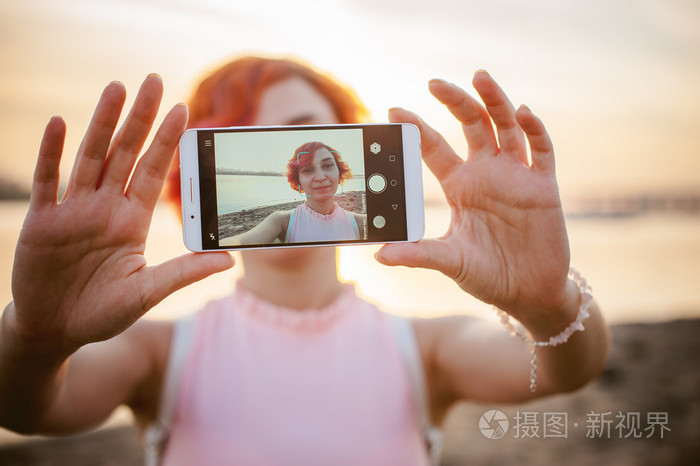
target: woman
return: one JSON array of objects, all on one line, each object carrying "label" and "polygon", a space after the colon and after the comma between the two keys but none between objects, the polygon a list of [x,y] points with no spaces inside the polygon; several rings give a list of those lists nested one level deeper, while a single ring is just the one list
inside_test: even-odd
[{"label": "woman", "polygon": [[[440,182],[453,213],[449,231],[441,238],[384,246],[376,255],[381,264],[438,269],[470,294],[501,309],[506,323],[511,315],[528,330],[520,340],[499,328],[466,316],[420,320],[401,319],[397,324],[337,279],[335,249],[326,248],[244,251],[244,273],[233,296],[211,303],[189,324],[139,320],[148,309],[178,288],[234,265],[227,253],[191,254],[148,268],[142,255],[150,218],[188,114],[181,104],[168,113],[143,157],[135,162],[157,113],[163,83],[156,76],[147,77],[120,132],[111,140],[124,100],[124,87],[113,82],[105,90],[80,149],[64,199],[57,204],[58,168],[66,126],[60,118],[50,120],[40,149],[29,212],[18,243],[13,274],[13,297],[0,322],[0,424],[21,432],[62,433],[85,429],[102,421],[120,404],[130,405],[142,427],[153,423],[175,406],[163,464],[427,464],[428,456],[411,382],[393,328],[402,328],[407,341],[415,341],[418,369],[424,373],[428,423],[439,425],[457,401],[516,402],[579,388],[602,371],[609,342],[600,312],[578,276],[569,277],[568,243],[556,184],[552,146],[542,123],[524,106],[516,111],[489,74],[479,71],[472,81],[485,106],[456,86],[435,79],[429,89],[461,122],[470,149],[466,161],[453,152],[441,136],[414,114],[395,108],[389,120],[416,124],[421,131],[424,160]],[[252,58],[231,64],[205,80],[192,99],[191,126],[215,126],[245,122],[258,125],[353,122],[359,108],[345,92],[335,100],[338,88],[307,68],[287,62]],[[533,339],[549,347],[538,348],[535,373]],[[532,164],[527,159],[526,138],[532,152]]]},{"label": "woman", "polygon": [[331,147],[320,142],[308,142],[296,149],[287,166],[287,178],[291,188],[306,197],[305,201],[293,210],[273,212],[261,222],[246,232],[230,238],[222,238],[219,243],[222,247],[243,244],[268,244],[276,241],[287,243],[313,241],[335,241],[360,239],[365,237],[365,214],[347,212],[336,203],[335,198],[339,186],[352,177],[352,173],[347,163],[341,160],[339,152]]}]

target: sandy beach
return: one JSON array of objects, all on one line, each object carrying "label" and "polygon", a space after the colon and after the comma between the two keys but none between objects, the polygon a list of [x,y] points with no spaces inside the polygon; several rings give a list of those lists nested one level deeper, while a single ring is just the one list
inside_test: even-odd
[{"label": "sandy beach", "polygon": [[[230,213],[219,216],[218,222],[219,226],[219,236],[221,240],[246,232],[258,224],[271,214],[277,211],[292,210],[305,201],[302,200],[297,201],[266,206]],[[362,191],[350,191],[336,196],[336,203],[342,208],[347,211],[362,213],[366,213],[365,206],[365,193]]]},{"label": "sandy beach", "polygon": [[[629,465],[700,465],[700,372],[697,367],[700,354],[700,319],[650,324],[626,324],[612,327],[612,350],[605,372],[598,380],[578,392],[558,396],[527,404],[509,406],[462,404],[452,411],[445,427],[445,448],[441,464],[445,466],[462,465],[561,465],[573,466],[594,464]],[[0,464],[7,466],[46,465],[137,465],[142,463],[142,456],[136,435],[131,427],[122,422],[88,434],[61,438],[22,438],[0,431]],[[489,410],[499,410],[505,414],[510,427],[501,438],[487,438],[478,427],[481,417]],[[566,429],[545,429],[545,418],[555,414],[566,417]],[[627,419],[639,418],[639,432],[631,430],[632,422],[621,424],[620,415]],[[520,417],[520,428],[515,425]]]}]

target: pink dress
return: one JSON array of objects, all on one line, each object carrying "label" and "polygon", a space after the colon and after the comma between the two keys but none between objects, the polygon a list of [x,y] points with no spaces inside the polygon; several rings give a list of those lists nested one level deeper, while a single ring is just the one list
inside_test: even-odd
[{"label": "pink dress", "polygon": [[350,212],[346,211],[336,204],[333,212],[327,215],[321,214],[313,210],[305,202],[290,212],[290,219],[288,224],[285,242],[328,241],[353,240],[360,239],[360,230],[354,217]]},{"label": "pink dress", "polygon": [[388,315],[382,313],[373,305],[357,297],[352,286],[347,285],[339,298],[324,309],[298,312],[263,301],[239,285],[234,295],[208,304],[198,315],[192,344],[185,361],[176,399],[176,409],[162,463],[166,465],[378,465],[428,465],[429,460],[423,435],[420,431],[409,378],[391,330]]}]

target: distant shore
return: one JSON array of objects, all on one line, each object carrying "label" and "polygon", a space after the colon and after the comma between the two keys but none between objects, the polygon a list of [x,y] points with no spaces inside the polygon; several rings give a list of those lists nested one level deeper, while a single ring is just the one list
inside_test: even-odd
[{"label": "distant shore", "polygon": [[0,201],[17,201],[24,200],[28,201],[30,198],[30,189],[11,180],[4,179],[0,176]]},{"label": "distant shore", "polygon": [[[278,211],[292,210],[305,201],[303,200],[259,207],[230,213],[219,216],[218,220],[219,232],[219,239],[225,239],[246,232],[258,224],[271,214]],[[362,191],[349,191],[335,197],[337,203],[343,210],[359,213],[365,213],[365,193]]]}]

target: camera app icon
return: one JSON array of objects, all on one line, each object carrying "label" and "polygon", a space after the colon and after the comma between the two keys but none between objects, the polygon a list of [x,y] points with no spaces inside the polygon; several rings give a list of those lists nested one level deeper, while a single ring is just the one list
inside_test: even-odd
[{"label": "camera app icon", "polygon": [[381,146],[379,143],[375,142],[370,145],[370,151],[374,154],[376,155],[377,154],[381,151]]}]

